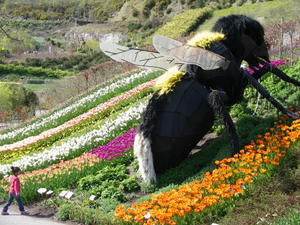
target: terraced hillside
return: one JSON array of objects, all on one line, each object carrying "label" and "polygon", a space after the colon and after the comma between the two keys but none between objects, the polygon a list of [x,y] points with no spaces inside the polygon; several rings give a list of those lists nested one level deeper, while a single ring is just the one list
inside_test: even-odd
[{"label": "terraced hillside", "polygon": [[[287,116],[279,115],[272,105],[263,99],[250,87],[246,89],[243,101],[229,109],[234,119],[240,139],[241,149],[239,153],[231,157],[230,137],[220,124],[216,121],[206,144],[194,150],[192,154],[177,167],[159,175],[156,184],[143,183],[137,173],[138,167],[132,151],[136,130],[148,101],[153,92],[152,87],[163,72],[148,70],[134,70],[95,87],[63,104],[44,115],[23,123],[10,129],[0,131],[0,199],[6,199],[9,186],[7,177],[10,173],[10,166],[19,166],[22,170],[20,177],[22,181],[22,198],[28,207],[34,203],[42,207],[55,209],[57,218],[61,220],[70,220],[89,225],[110,224],[208,224],[215,223],[233,225],[266,224],[280,225],[288,221],[290,225],[295,225],[294,221],[300,221],[298,213],[300,209],[299,192],[299,158],[300,120],[291,121]],[[155,32],[174,38],[184,38],[197,29],[200,24],[205,20],[204,26],[209,27],[211,22],[218,16],[227,14],[230,10],[191,9],[185,13],[176,16]],[[271,74],[267,74],[260,81],[270,94],[284,105],[294,111],[300,111],[300,89],[279,79]],[[44,76],[69,77],[79,68],[73,62],[66,71],[56,70],[61,64],[51,64],[53,70],[49,70],[45,61],[41,60],[36,62],[41,68],[31,67],[28,61],[21,65],[9,64],[0,65],[2,69],[22,73],[38,74]],[[293,79],[300,80],[300,62],[294,54],[293,60],[272,61]],[[288,49],[286,54],[299,47],[295,45]],[[176,23],[182,22],[181,29],[176,29]],[[16,1],[16,9],[24,1]],[[210,12],[212,17],[205,21]],[[253,6],[243,6],[245,10]]]},{"label": "terraced hillside", "polygon": [[[188,188],[195,188],[188,185],[180,186],[189,183],[197,187],[201,185],[202,176],[206,174],[204,180],[212,179],[206,172],[214,168],[212,161],[220,160],[229,155],[230,149],[227,135],[222,135],[201,151],[193,155],[178,167],[160,176],[156,186],[139,183],[138,177],[128,170],[135,169],[132,151],[132,147],[135,129],[139,122],[156,78],[161,75],[161,72],[143,71],[136,71],[97,88],[76,99],[48,114],[10,130],[1,132],[0,163],[1,184],[0,195],[5,198],[8,184],[4,176],[8,174],[12,165],[22,167],[23,192],[22,196],[27,203],[37,200],[41,195],[36,191],[41,188],[54,191],[56,196],[63,190],[71,190],[76,193],[73,201],[83,202],[70,211],[67,218],[75,220],[83,220],[83,218],[73,218],[72,210],[88,210],[86,206],[92,207],[90,213],[95,211],[113,223],[117,220],[114,216],[109,218],[104,215],[108,212],[113,215],[115,207],[123,202],[131,202],[148,192],[166,192],[166,194],[152,197],[152,201],[167,198],[168,206],[172,202],[171,198],[179,190],[178,195]],[[272,114],[275,110],[267,104],[261,104],[260,115],[250,116],[249,112],[254,111],[251,105],[246,106],[255,96],[253,90],[247,89],[246,94],[247,101],[233,107],[232,114],[236,116],[238,131],[241,137],[241,142],[245,149],[252,149],[254,154],[265,151],[267,145],[274,143],[266,137],[275,138],[279,144],[281,140],[272,135],[282,131],[289,142],[277,146],[274,150],[276,154],[268,153],[272,164],[267,161],[256,167],[260,169],[243,168],[253,172],[245,177],[250,181],[255,180],[260,171],[268,171],[281,161],[280,159],[285,155],[282,151],[289,147],[291,143],[297,140],[299,135],[299,125],[296,121],[289,128],[291,121],[280,122],[287,125],[271,128],[272,134],[266,133],[265,140],[270,142],[254,144],[250,142],[259,134],[267,131],[274,121]],[[270,74],[262,83],[271,91],[272,95],[287,105],[292,104],[299,105],[299,92],[296,88],[281,81],[275,81]],[[149,208],[154,223],[157,219],[160,223],[176,221],[189,221],[184,215],[192,211],[197,212],[201,210],[193,206],[181,206],[189,208],[177,209],[165,220]],[[135,211],[117,207],[116,216],[127,221],[134,219]],[[290,68],[286,68],[285,72],[294,78],[300,80],[299,73],[300,63]],[[148,212],[144,205],[147,202],[139,204],[137,209],[138,215],[146,216]],[[57,197],[53,197],[62,211],[69,203]],[[211,200],[211,205],[226,193],[213,189],[217,199]],[[243,160],[250,153],[244,154],[241,150],[241,155],[236,158]],[[237,193],[243,193],[242,189],[237,189],[225,198]],[[88,202],[89,195],[94,195],[97,200]],[[234,162],[233,169],[238,161],[228,159],[226,162]],[[144,202],[149,197],[143,197],[137,202]],[[242,174],[236,177],[241,181]],[[229,190],[232,186],[223,186]],[[167,208],[160,208],[164,212]],[[230,182],[234,181],[228,176]]]}]

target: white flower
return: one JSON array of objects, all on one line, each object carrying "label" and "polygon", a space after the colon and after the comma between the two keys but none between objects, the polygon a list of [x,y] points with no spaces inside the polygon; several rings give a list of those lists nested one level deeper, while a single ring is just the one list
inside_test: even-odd
[{"label": "white flower", "polygon": [[38,166],[46,162],[50,162],[58,159],[61,160],[63,159],[71,153],[87,146],[94,142],[99,142],[104,140],[108,138],[114,134],[118,130],[123,128],[121,127],[126,127],[129,121],[139,119],[146,106],[145,100],[131,107],[125,111],[120,113],[116,119],[106,119],[102,125],[94,127],[94,129],[85,133],[80,136],[71,137],[63,141],[58,144],[45,149],[43,152],[39,152],[34,154],[25,156],[19,160],[15,161],[11,164],[6,164],[0,165],[0,173],[5,174],[9,173],[11,166],[15,166],[19,167],[24,171],[29,167]]},{"label": "white flower", "polygon": [[133,82],[137,79],[142,77],[146,77],[148,75],[153,71],[149,70],[142,70],[142,71],[135,73],[128,77],[122,78],[113,83],[112,83],[101,88],[96,91],[91,93],[68,106],[59,109],[51,114],[47,117],[39,119],[37,119],[34,123],[23,126],[6,133],[0,134],[0,140],[10,139],[14,138],[18,136],[28,136],[28,133],[32,133],[36,130],[49,125],[58,119],[64,116],[70,112],[75,110],[76,108],[81,107],[88,103],[96,101],[100,97],[112,92],[119,88],[127,85]]}]

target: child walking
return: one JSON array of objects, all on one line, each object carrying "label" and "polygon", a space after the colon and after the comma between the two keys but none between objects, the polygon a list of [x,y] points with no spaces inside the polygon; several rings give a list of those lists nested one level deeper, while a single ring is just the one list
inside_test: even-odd
[{"label": "child walking", "polygon": [[5,205],[2,211],[1,215],[9,215],[8,211],[7,213],[9,207],[15,198],[17,201],[21,215],[27,215],[28,213],[24,208],[23,204],[20,198],[20,194],[21,188],[20,181],[18,177],[18,176],[20,172],[20,168],[18,167],[11,167],[12,173],[13,175],[9,178],[10,186],[9,195],[9,199]]}]

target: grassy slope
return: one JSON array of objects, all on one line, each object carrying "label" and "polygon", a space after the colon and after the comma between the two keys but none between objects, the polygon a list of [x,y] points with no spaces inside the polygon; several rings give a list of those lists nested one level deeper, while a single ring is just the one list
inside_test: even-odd
[{"label": "grassy slope", "polygon": [[227,9],[217,10],[213,12],[212,17],[205,21],[198,29],[198,31],[209,30],[213,25],[220,17],[225,16],[231,14],[242,14],[247,15],[253,17],[257,19],[265,25],[268,24],[280,21],[282,17],[286,20],[288,20],[300,18],[299,12],[300,8],[300,1],[296,0],[273,0],[273,1],[242,6],[229,8]]}]

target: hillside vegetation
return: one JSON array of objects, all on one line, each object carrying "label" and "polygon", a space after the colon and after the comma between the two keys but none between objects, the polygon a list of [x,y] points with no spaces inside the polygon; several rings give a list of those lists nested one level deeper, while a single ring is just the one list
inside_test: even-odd
[{"label": "hillside vegetation", "polygon": [[262,2],[264,3],[246,5],[224,9],[216,10],[213,11],[211,17],[204,22],[200,27],[199,25],[199,31],[210,29],[220,17],[232,14],[240,14],[247,15],[254,18],[258,19],[261,23],[265,25],[279,22],[282,18],[287,21],[288,20],[295,20],[300,18],[299,12],[300,8],[300,2],[297,0],[272,0],[274,1]]},{"label": "hillside vegetation", "polygon": [[[50,20],[75,19],[84,19],[101,21],[105,21],[116,16],[120,19],[126,19],[126,17],[132,17],[136,19],[141,18],[147,18],[151,16],[169,14],[173,11],[176,11],[189,8],[195,8],[207,6],[210,6],[214,8],[225,8],[240,5],[247,3],[254,3],[258,1],[254,0],[228,0],[230,1],[216,0],[211,1],[205,0],[144,0],[140,1],[136,0],[112,0],[108,1],[104,0],[51,0],[53,1],[41,0],[34,1],[28,0],[15,0],[17,1],[4,0],[2,6],[2,11],[6,14],[17,17],[21,17],[25,19]],[[118,13],[123,7],[128,9],[128,6],[132,6],[130,12],[127,11],[126,14],[120,16]]]}]

